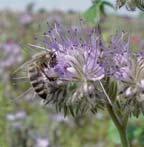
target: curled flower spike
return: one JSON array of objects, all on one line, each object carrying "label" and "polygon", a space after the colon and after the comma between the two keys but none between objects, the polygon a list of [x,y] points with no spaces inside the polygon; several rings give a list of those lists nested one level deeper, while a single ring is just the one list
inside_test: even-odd
[{"label": "curled flower spike", "polygon": [[[129,114],[133,114],[138,117],[141,112],[143,112],[144,108],[144,97],[143,93],[144,89],[144,58],[142,53],[136,53],[138,54],[134,54],[128,59],[130,59],[127,65],[121,68],[121,66],[116,73],[116,75],[119,75],[117,79],[120,80],[123,88],[123,93],[122,97],[120,94],[121,99],[122,99],[126,102],[124,106],[124,110]],[[124,99],[125,98],[127,99]]]},{"label": "curled flower spike", "polygon": [[132,80],[131,69],[132,64],[131,62],[132,54],[130,50],[130,43],[128,38],[128,41],[125,41],[124,38],[125,38],[127,34],[123,32],[122,34],[117,35],[113,37],[111,43],[109,47],[110,53],[108,54],[110,54],[107,58],[108,61],[107,61],[110,65],[109,69],[112,77],[113,77],[117,80],[119,80],[125,82],[132,81],[133,79]]},{"label": "curled flower spike", "polygon": [[144,0],[117,0],[116,2],[116,6],[117,8],[121,8],[122,6],[126,5],[126,8],[131,11],[133,11],[137,8],[143,11],[144,11]]}]

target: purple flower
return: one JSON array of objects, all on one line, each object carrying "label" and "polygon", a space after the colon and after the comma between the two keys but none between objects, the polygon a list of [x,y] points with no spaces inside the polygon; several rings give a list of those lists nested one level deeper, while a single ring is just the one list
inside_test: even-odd
[{"label": "purple flower", "polygon": [[[126,87],[124,91],[123,92],[123,97],[126,97],[135,100],[139,102],[144,100],[144,94],[143,96],[144,88],[144,56],[143,52],[140,51],[132,55],[128,63],[131,63],[126,65],[128,66],[122,67],[121,66],[115,74],[115,78],[117,73],[118,80],[122,81],[123,86]],[[128,59],[127,57],[126,59]]]},{"label": "purple flower", "polygon": [[36,147],[49,147],[50,145],[50,143],[48,139],[46,138],[37,138],[36,141]]},{"label": "purple flower", "polygon": [[[60,83],[66,86],[67,87],[62,89],[64,92],[64,89],[66,94],[65,99],[69,102],[74,102],[90,97],[95,99],[97,97],[96,94],[97,90],[96,89],[96,82],[101,81],[105,76],[105,68],[104,63],[101,59],[103,55],[103,49],[104,45],[102,43],[101,39],[100,34],[97,29],[94,28],[90,29],[82,28],[84,29],[78,28],[65,29],[60,26],[61,25],[56,24],[54,28],[52,28],[46,33],[45,34],[45,42],[48,48],[49,48],[54,52],[55,52],[57,59],[57,64],[51,69],[48,70],[50,71],[54,71],[53,75],[57,75],[58,79],[57,82],[61,81]],[[51,96],[51,97],[55,97],[56,93]],[[56,98],[59,100],[64,98]],[[62,94],[58,94],[62,96],[64,95]],[[48,75],[50,75],[48,71]]]},{"label": "purple flower", "polygon": [[53,115],[52,118],[55,122],[63,122],[67,123],[70,122],[70,121],[68,117],[64,117],[63,114],[55,114],[57,115]]},{"label": "purple flower", "polygon": [[110,77],[111,76],[117,80],[123,81],[126,82],[130,82],[128,81],[133,80],[131,69],[132,67],[132,54],[130,50],[130,44],[129,40],[127,41],[124,40],[127,34],[123,33],[122,34],[116,35],[112,38],[111,43],[109,47],[109,52],[106,58],[108,60],[106,61],[109,69],[108,68],[110,75],[111,73]]},{"label": "purple flower", "polygon": [[22,55],[21,48],[17,43],[12,40],[8,40],[8,41],[0,46],[1,54],[2,52],[2,57],[0,59],[0,67],[1,71],[8,70],[6,69],[11,69],[13,67],[17,64],[20,64],[21,63],[23,59]]},{"label": "purple flower", "polygon": [[33,20],[33,19],[31,15],[27,13],[26,13],[22,15],[21,15],[20,19],[20,23],[25,26],[27,26],[31,24]]},{"label": "purple flower", "polygon": [[[103,87],[101,86],[104,79],[107,74],[105,57],[109,51],[107,47],[106,48],[102,39],[100,29],[98,28],[88,28],[84,26],[75,28],[73,27],[69,29],[63,27],[58,24],[55,24],[54,27],[50,27],[48,31],[44,33],[44,41],[43,39],[44,46],[52,51],[56,58],[56,61],[53,66],[45,66],[50,63],[45,64],[40,72],[44,75],[43,81],[45,88],[47,92],[47,98],[43,101],[47,104],[54,104],[58,110],[70,111],[73,116],[75,112],[85,111],[87,110],[96,109],[93,111],[96,111],[98,104],[100,108],[109,101],[110,102],[103,92]],[[75,108],[80,110],[73,112],[73,104]],[[35,47],[39,47],[39,45],[35,45]],[[44,49],[43,46],[39,48]]]},{"label": "purple flower", "polygon": [[120,35],[114,36],[111,42],[110,49],[110,56],[107,57],[108,62],[110,61],[111,66],[109,66],[110,71],[111,75],[111,78],[115,78],[116,80],[121,82],[124,86],[125,87],[127,87],[125,91],[124,90],[124,95],[127,97],[139,97],[139,94],[144,91],[143,90],[144,71],[144,54],[143,52],[133,53],[132,52],[130,49],[130,45],[129,38],[128,41],[126,41],[125,40],[125,35],[127,34],[123,33]]},{"label": "purple flower", "polygon": [[27,115],[25,111],[19,110],[21,111],[19,111],[15,113],[13,113],[7,114],[6,118],[8,119],[6,120],[13,121],[22,120],[26,119]]},{"label": "purple flower", "polygon": [[83,36],[78,36],[82,33],[80,29],[74,28],[76,29],[71,29],[64,32],[67,37],[63,38],[63,33],[60,27],[61,26],[56,25],[54,29],[50,31],[47,35],[51,38],[51,40],[48,44],[48,45],[52,50],[56,52],[58,64],[55,67],[55,71],[59,76],[61,78],[70,81],[79,81],[83,82],[88,81],[95,81],[103,79],[105,75],[104,70],[104,68],[100,62],[99,64],[99,59],[101,55],[101,50],[100,37],[96,34],[95,29],[94,29],[90,31],[85,34],[84,38],[80,38]]}]

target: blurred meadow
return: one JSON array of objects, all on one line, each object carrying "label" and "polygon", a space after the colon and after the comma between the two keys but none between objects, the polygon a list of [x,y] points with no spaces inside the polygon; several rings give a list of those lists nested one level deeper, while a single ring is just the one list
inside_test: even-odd
[{"label": "blurred meadow", "polygon": [[[7,7],[1,7],[0,14],[0,147],[120,147],[120,142],[118,133],[108,115],[105,111],[100,111],[94,115],[90,114],[86,116],[78,116],[75,118],[68,116],[64,117],[62,113],[57,113],[53,107],[44,106],[38,101],[34,101],[35,98],[32,90],[28,90],[30,86],[29,82],[23,76],[23,68],[19,71],[15,71],[35,53],[39,51],[29,44],[36,44],[40,41],[39,45],[41,46],[41,38],[46,30],[47,31],[50,26],[57,22],[66,26],[75,27],[79,27],[80,23],[80,19],[86,16],[87,22],[87,27],[94,25],[99,21],[101,24],[104,40],[109,41],[110,36],[120,31],[127,31],[130,35],[131,46],[134,51],[139,48],[144,48],[144,15],[138,11],[134,17],[125,13],[119,14],[115,11],[109,12],[106,6],[104,11],[90,9],[97,13],[93,17],[88,7],[81,11],[73,8],[66,10],[58,9],[58,7],[50,9],[46,7],[37,7],[38,3],[32,3],[29,1],[26,6],[22,6],[17,9]],[[136,118],[132,118],[129,123],[128,132],[128,136],[131,142],[130,142],[133,147],[144,147],[144,119],[142,115],[137,121]],[[47,5],[49,5],[50,0],[47,0]],[[0,0],[1,6],[4,2]],[[9,4],[13,1],[9,0]],[[15,0],[15,2],[23,0]],[[84,1],[80,3],[83,5]],[[89,0],[85,0],[87,1],[92,2]]]}]

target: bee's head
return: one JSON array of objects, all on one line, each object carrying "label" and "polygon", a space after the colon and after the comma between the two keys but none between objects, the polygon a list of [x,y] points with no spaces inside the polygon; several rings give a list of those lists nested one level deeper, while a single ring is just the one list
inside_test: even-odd
[{"label": "bee's head", "polygon": [[46,51],[39,53],[33,56],[33,58],[35,61],[37,65],[42,65],[44,62],[44,64],[48,64],[50,67],[54,67],[55,66],[57,62],[56,58],[56,54],[53,52],[51,51],[47,52],[49,51]]},{"label": "bee's head", "polygon": [[49,56],[50,54],[49,63],[50,67],[54,67],[57,63],[57,61],[56,54],[54,52],[50,52]]}]

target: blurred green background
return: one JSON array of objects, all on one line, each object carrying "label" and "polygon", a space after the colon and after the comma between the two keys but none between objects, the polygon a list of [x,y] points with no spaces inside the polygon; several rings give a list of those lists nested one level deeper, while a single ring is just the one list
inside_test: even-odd
[{"label": "blurred green background", "polygon": [[[38,50],[31,48],[28,44],[34,44],[40,41],[44,32],[48,30],[49,25],[54,23],[56,21],[61,24],[72,27],[79,27],[80,18],[83,17],[88,21],[88,26],[95,25],[100,22],[101,24],[104,40],[109,41],[110,36],[118,31],[127,31],[130,35],[132,49],[136,50],[140,48],[144,48],[144,16],[142,12],[137,11],[130,14],[123,9],[120,11],[114,11],[112,4],[115,2],[111,1],[105,1],[99,0],[96,5],[89,0],[84,1],[80,0],[68,2],[65,0],[57,0],[53,2],[51,0],[43,1],[38,1],[6,0],[0,0],[0,76],[0,147],[107,147],[120,147],[120,142],[118,134],[106,111],[101,111],[94,115],[90,114],[86,116],[78,116],[75,118],[68,116],[64,118],[63,114],[58,113],[51,107],[41,105],[39,101],[33,100],[33,91],[27,91],[30,86],[28,81],[24,78],[18,78],[17,80],[13,77],[23,77],[23,71],[14,74],[14,71],[30,58],[32,54],[36,53]],[[128,135],[133,147],[144,147],[144,119],[142,115],[139,119],[131,118],[128,129]]]}]

